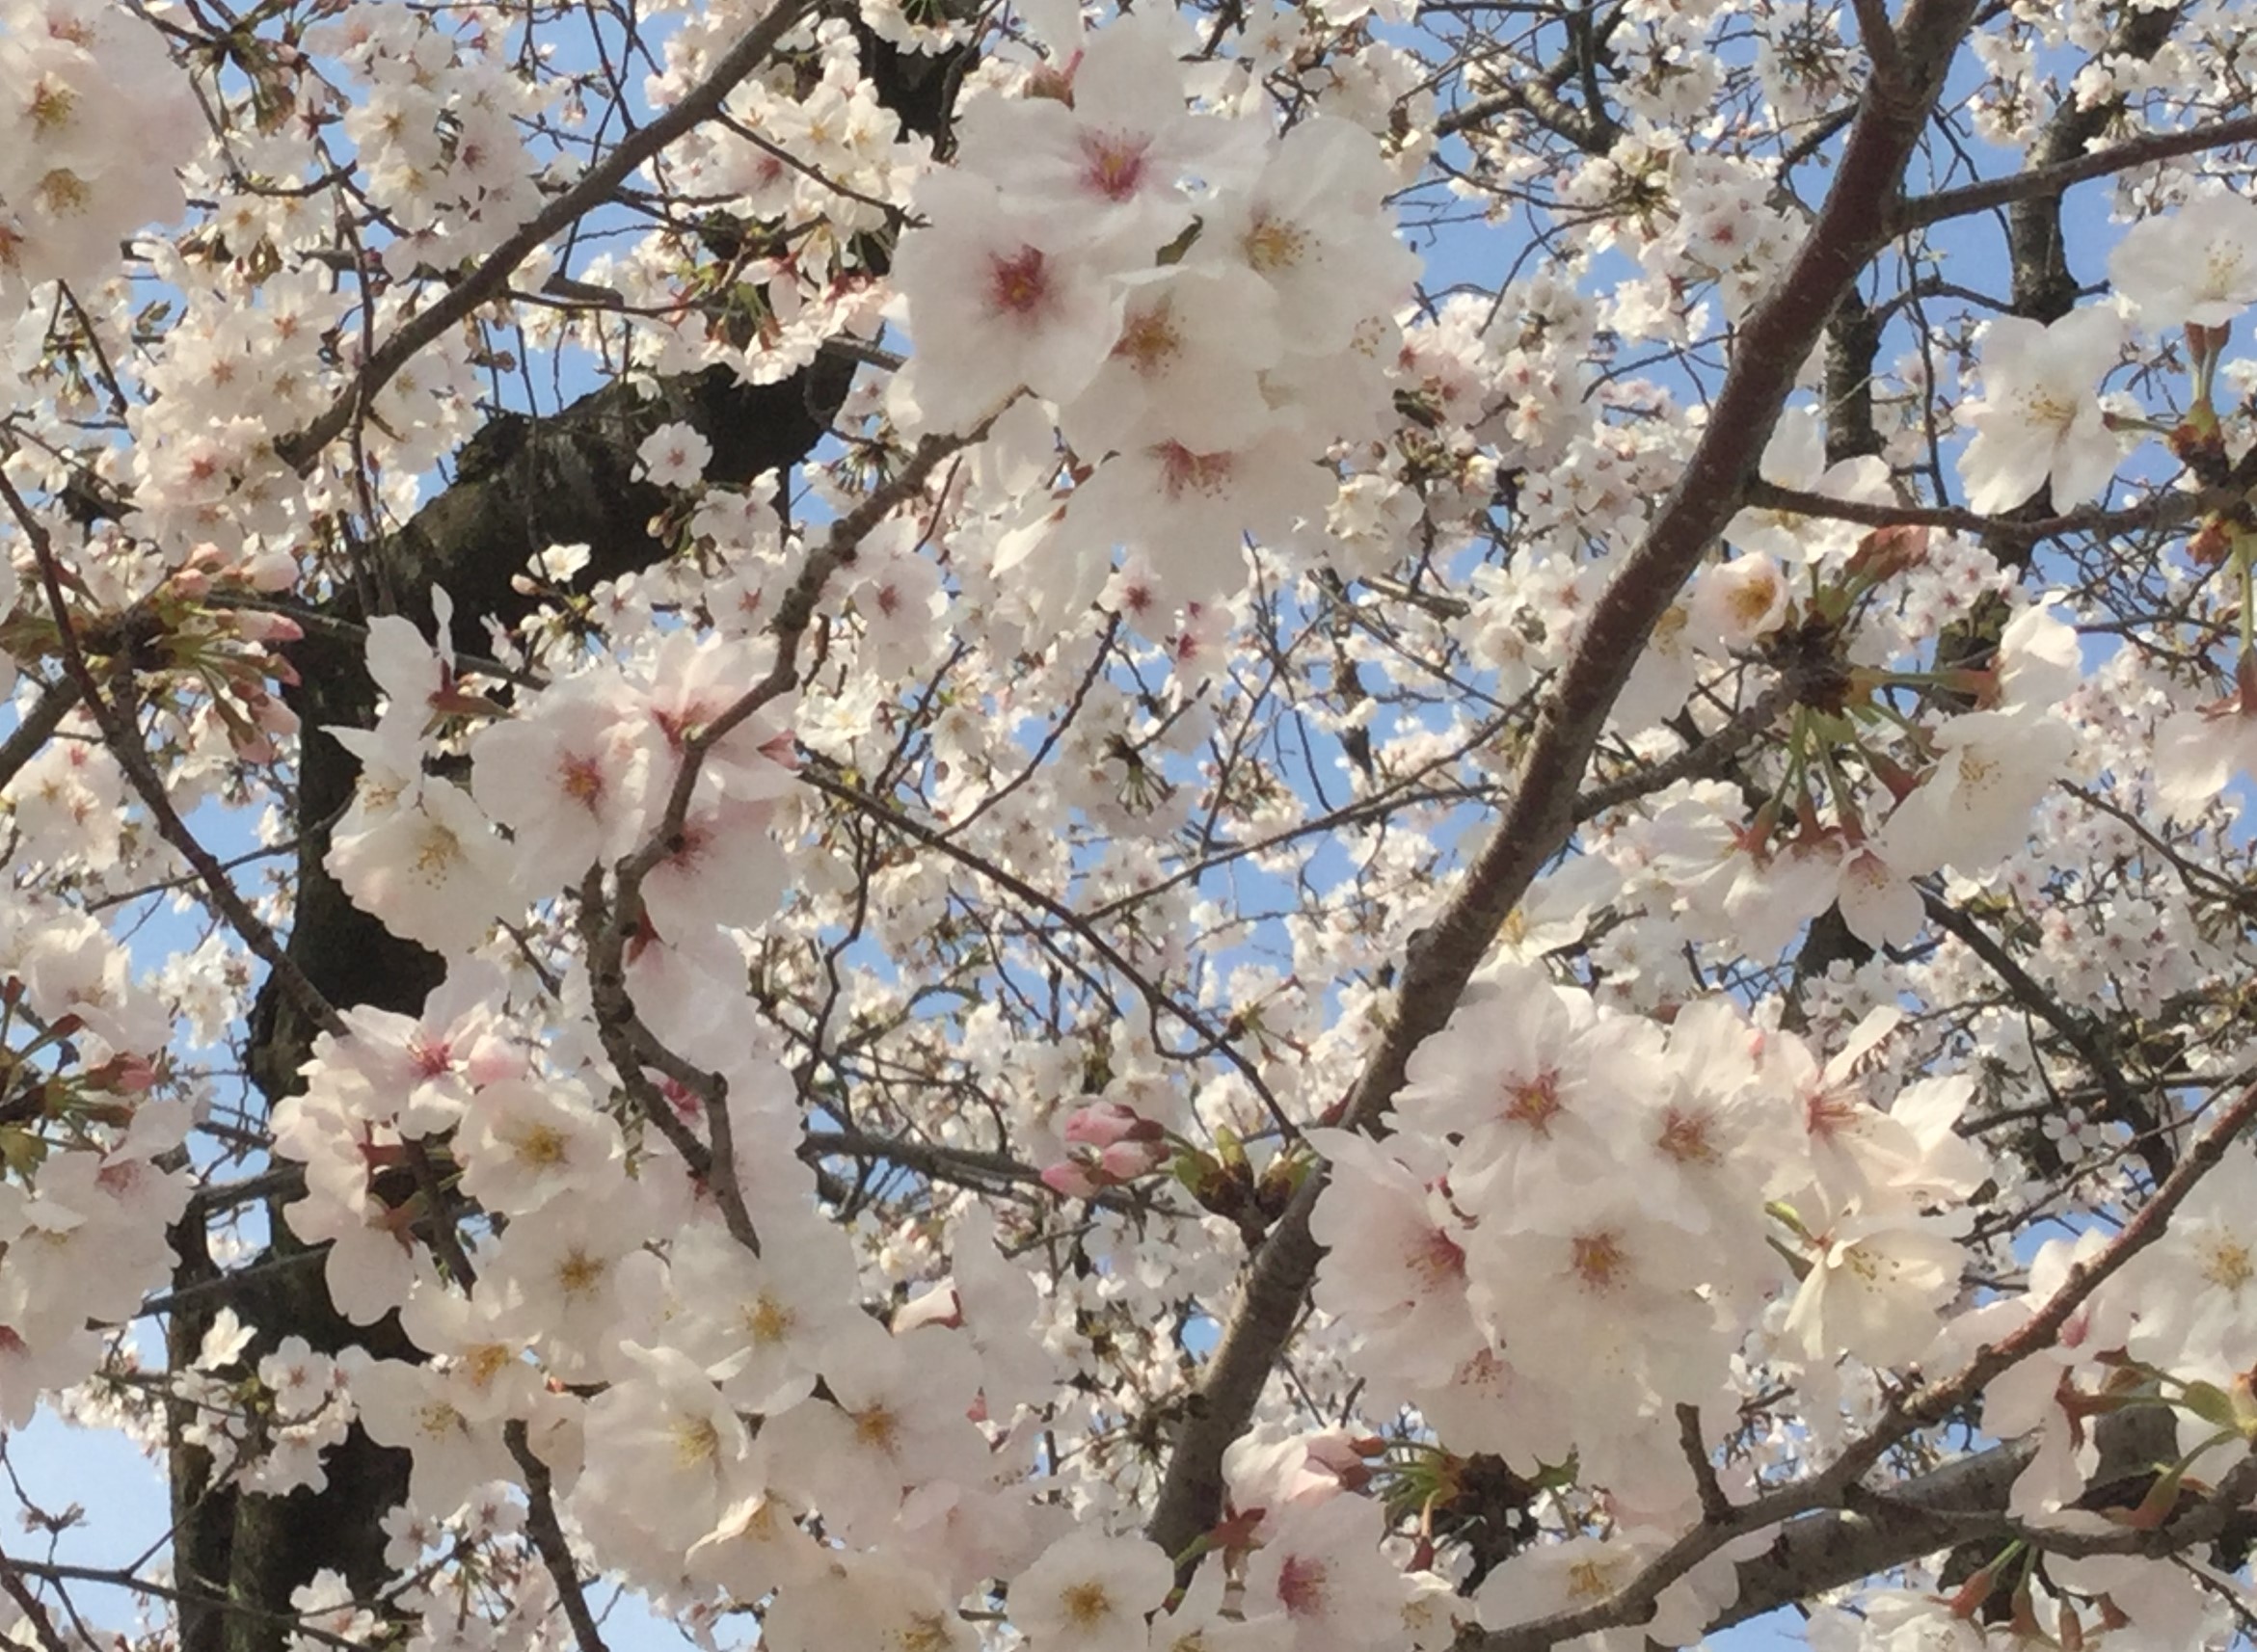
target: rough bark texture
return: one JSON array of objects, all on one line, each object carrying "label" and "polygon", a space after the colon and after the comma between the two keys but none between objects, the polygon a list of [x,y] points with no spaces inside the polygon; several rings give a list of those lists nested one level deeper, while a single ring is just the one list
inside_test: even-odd
[{"label": "rough bark texture", "polygon": [[[384,605],[430,630],[434,584],[455,598],[454,647],[483,653],[488,619],[511,625],[534,603],[510,586],[537,551],[558,543],[588,543],[591,577],[608,577],[652,565],[666,553],[648,527],[666,502],[662,492],[632,477],[635,448],[660,423],[686,418],[714,445],[713,479],[734,483],[804,460],[825,430],[852,369],[830,359],[775,386],[741,386],[725,368],[668,385],[648,400],[627,384],[609,386],[550,419],[498,415],[461,453],[454,484],[371,552],[367,580]],[[260,1610],[236,1613],[215,1604],[182,1608],[183,1652],[268,1652],[281,1644],[281,1625],[265,1614],[288,1610],[290,1592],[326,1567],[341,1572],[360,1595],[373,1594],[387,1576],[381,1516],[407,1497],[408,1455],[376,1446],[357,1427],[328,1464],[329,1487],[277,1499],[210,1489],[207,1453],[179,1440],[176,1417],[171,1474],[176,1555],[182,1583]],[[332,825],[351,802],[359,763],[325,729],[372,725],[379,699],[355,635],[312,630],[290,651],[302,682],[289,698],[303,724],[297,805],[300,845],[289,954],[329,1003],[415,1013],[444,975],[443,962],[355,907],[324,866]],[[394,1320],[355,1328],[331,1305],[318,1261],[260,1271],[236,1311],[270,1338],[292,1331],[325,1353],[358,1343],[388,1358],[415,1357]],[[295,1090],[316,1030],[270,979],[254,1011],[249,1068],[270,1103]],[[211,1292],[173,1317],[168,1352],[176,1366],[192,1359],[223,1297]],[[176,1290],[213,1278],[200,1230],[175,1232]],[[278,1199],[269,1210],[271,1262],[299,1252]],[[332,619],[363,620],[362,600],[348,591],[329,606]]]},{"label": "rough bark texture", "polygon": [[[498,413],[461,451],[452,483],[396,534],[367,549],[365,565],[325,609],[329,618],[356,626],[377,612],[400,613],[429,634],[434,585],[454,599],[453,647],[485,653],[488,620],[513,625],[535,603],[510,585],[537,552],[559,543],[590,546],[589,580],[653,566],[668,551],[649,531],[667,496],[633,476],[636,446],[661,423],[688,421],[713,445],[709,479],[731,485],[803,463],[822,439],[854,373],[852,362],[828,357],[775,386],[746,386],[726,367],[651,386],[615,383],[545,418]],[[179,1586],[205,1598],[180,1605],[181,1652],[278,1652],[292,1592],[323,1568],[336,1569],[365,1598],[387,1578],[381,1518],[407,1496],[407,1454],[376,1446],[358,1427],[328,1462],[328,1489],[273,1499],[211,1487],[209,1454],[181,1438],[188,1415],[172,1405],[169,1470]],[[332,826],[351,802],[359,763],[324,730],[373,724],[379,699],[356,633],[311,629],[289,653],[302,682],[289,699],[303,725],[296,808],[300,845],[288,954],[329,1003],[415,1013],[444,973],[442,961],[355,908],[324,866]],[[302,1253],[276,1200],[267,1212],[273,1244],[244,1277],[221,1286],[196,1212],[173,1232],[175,1292],[197,1287],[169,1319],[167,1355],[175,1369],[192,1362],[218,1308],[230,1303],[270,1341],[294,1332],[324,1352],[359,1344],[385,1357],[416,1357],[393,1319],[371,1329],[349,1325],[329,1301],[318,1258],[274,1267]],[[910,129],[942,142],[962,65],[955,56],[917,57],[866,37],[866,62],[885,99]],[[246,1066],[270,1103],[295,1090],[316,1030],[270,979],[254,1007]]]}]

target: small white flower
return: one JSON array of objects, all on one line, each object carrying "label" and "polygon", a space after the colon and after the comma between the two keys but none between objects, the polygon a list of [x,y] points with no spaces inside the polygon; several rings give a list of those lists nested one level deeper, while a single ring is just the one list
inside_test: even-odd
[{"label": "small white flower", "polygon": [[2013,316],[1990,322],[1982,337],[1985,399],[1962,410],[1963,420],[1976,431],[1958,466],[1971,508],[1989,515],[2023,504],[2050,480],[2054,507],[2065,509],[2102,496],[2121,456],[2120,440],[2105,424],[2098,389],[2102,377],[2115,364],[2123,333],[2123,321],[2109,308],[2087,306],[2048,326]]},{"label": "small white flower", "polygon": [[2131,302],[2150,328],[2170,328],[2185,324],[2217,327],[2227,325],[2257,299],[2257,204],[2226,192],[2201,196],[2171,215],[2147,220],[2132,227],[2109,260],[2109,277],[2118,293]]},{"label": "small white flower", "polygon": [[713,450],[706,438],[686,423],[673,421],[657,430],[638,447],[638,459],[645,478],[660,487],[685,488],[701,481]]}]

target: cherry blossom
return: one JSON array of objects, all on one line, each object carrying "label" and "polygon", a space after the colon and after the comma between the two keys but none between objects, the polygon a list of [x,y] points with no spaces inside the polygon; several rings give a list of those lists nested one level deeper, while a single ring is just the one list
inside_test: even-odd
[{"label": "cherry blossom", "polygon": [[712,457],[712,443],[693,427],[677,421],[660,427],[643,441],[636,453],[645,477],[659,487],[684,488],[699,482]]},{"label": "cherry blossom", "polygon": [[1063,1537],[1013,1579],[1010,1607],[1013,1625],[1034,1645],[1062,1644],[1141,1652],[1146,1639],[1146,1617],[1162,1604],[1174,1581],[1167,1557],[1140,1538],[1112,1538],[1097,1531],[1083,1531]]},{"label": "cherry blossom", "polygon": [[1106,272],[1060,221],[1008,202],[997,186],[966,174],[942,172],[926,180],[919,199],[936,226],[908,238],[893,279],[918,342],[918,370],[898,393],[913,399],[920,418],[935,429],[959,429],[999,410],[1021,386],[1061,402],[1084,392],[1115,344],[1119,323],[1120,296]]},{"label": "cherry blossom", "polygon": [[[13,711],[0,743],[0,1443],[30,1531],[68,1531],[67,1558],[9,1550],[2,1637],[44,1646],[118,1627],[81,1589],[142,1602],[146,1641],[603,1649],[638,1612],[703,1646],[908,1652],[1514,1652],[1709,1642],[1786,1602],[1820,1648],[2183,1646],[2230,1638],[2257,1348],[2247,876],[2257,543],[2246,493],[2257,209],[2244,200],[2248,57],[2224,8],[2141,11],[2116,33],[2057,7],[1783,13],[1739,0],[1618,8],[944,8],[873,0],[855,14],[684,0],[625,12],[0,0],[0,676]],[[119,1542],[53,1424],[129,1438],[169,1481],[170,1559]]]},{"label": "cherry blossom", "polygon": [[2094,500],[2104,493],[2122,455],[2122,442],[2106,425],[2099,398],[2100,381],[2116,362],[2123,334],[2122,321],[2113,311],[2098,306],[2080,308],[2046,327],[2012,315],[1991,323],[1981,342],[1986,396],[1961,413],[1975,433],[1959,461],[1970,507],[1988,514],[2012,509],[2050,483],[2053,505],[2062,509]]},{"label": "cherry blossom", "polygon": [[2151,326],[2224,326],[2257,300],[2257,205],[2233,193],[2203,193],[2174,212],[2146,220],[2130,230],[2111,255],[2109,267],[2112,285]]}]

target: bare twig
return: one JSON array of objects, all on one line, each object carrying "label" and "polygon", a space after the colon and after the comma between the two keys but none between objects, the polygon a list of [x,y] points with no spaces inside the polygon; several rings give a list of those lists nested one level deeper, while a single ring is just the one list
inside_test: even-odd
[{"label": "bare twig", "polygon": [[1676,1409],[1681,1452],[1693,1475],[1704,1521],[1714,1523],[1732,1519],[1733,1510],[1704,1440],[1699,1406],[1681,1402]]},{"label": "bare twig", "polygon": [[512,1419],[504,1426],[504,1441],[524,1479],[527,1493],[527,1531],[557,1589],[561,1606],[573,1630],[579,1652],[608,1652],[587,1601],[583,1584],[556,1511],[552,1472],[530,1446],[527,1426],[523,1420]]},{"label": "bare twig", "polygon": [[320,453],[412,359],[481,306],[502,295],[514,271],[546,241],[613,196],[637,168],[720,111],[727,97],[812,11],[812,0],[783,0],[716,62],[711,73],[663,114],[624,138],[574,184],[512,234],[430,306],[405,322],[368,356],[351,385],[309,426],[276,440],[276,452],[303,475]]},{"label": "bare twig", "polygon": [[2181,525],[2230,502],[2230,491],[2159,493],[2140,505],[2119,510],[2085,509],[2038,518],[1995,517],[1954,507],[1910,505],[1843,499],[1758,480],[1750,484],[1745,502],[1756,508],[1878,528],[1924,526],[1978,537],[2026,544],[2081,533],[2113,535]]},{"label": "bare twig", "polygon": [[2070,159],[2012,175],[1908,200],[1889,214],[1888,233],[1893,236],[1958,217],[1988,210],[2160,161],[2257,140],[2257,114],[2136,138]]}]

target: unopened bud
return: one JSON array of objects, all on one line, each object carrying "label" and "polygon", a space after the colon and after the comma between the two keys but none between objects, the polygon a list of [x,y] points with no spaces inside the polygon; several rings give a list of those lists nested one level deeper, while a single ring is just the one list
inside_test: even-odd
[{"label": "unopened bud", "polygon": [[2233,530],[2219,515],[2214,515],[2207,519],[2188,542],[2187,549],[2190,559],[2201,566],[2220,566],[2231,552]]},{"label": "unopened bud", "polygon": [[1924,525],[1895,525],[1874,529],[1862,540],[1848,562],[1849,574],[1880,581],[1923,566],[1929,557],[1930,529]]}]

